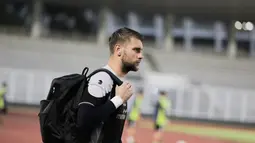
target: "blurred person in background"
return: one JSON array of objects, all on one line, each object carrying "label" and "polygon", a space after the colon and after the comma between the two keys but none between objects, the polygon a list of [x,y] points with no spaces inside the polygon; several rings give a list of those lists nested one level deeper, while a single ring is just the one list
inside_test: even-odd
[{"label": "blurred person in background", "polygon": [[143,98],[144,94],[143,96],[143,90],[141,89],[139,89],[137,95],[135,99],[132,107],[128,117],[127,124],[127,143],[135,143],[136,141],[135,142],[136,127],[137,121],[140,119],[141,115],[140,113],[141,105]]},{"label": "blurred person in background", "polygon": [[155,107],[154,116],[154,129],[153,142],[151,143],[162,143],[163,141],[163,133],[165,128],[167,127],[169,120],[167,116],[167,111],[170,107],[171,109],[171,102],[168,97],[167,92],[163,90],[160,90],[159,92],[159,96]]},{"label": "blurred person in background", "polygon": [[[5,82],[3,82],[1,87],[0,90],[0,114],[4,113],[5,115],[7,112],[6,98],[5,98],[7,91],[7,83]],[[0,124],[4,123],[3,122],[2,118],[0,116]]]}]

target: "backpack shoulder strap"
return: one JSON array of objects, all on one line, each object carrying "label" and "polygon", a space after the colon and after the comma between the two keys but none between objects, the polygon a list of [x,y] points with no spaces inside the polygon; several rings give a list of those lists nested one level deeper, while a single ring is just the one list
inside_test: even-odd
[{"label": "backpack shoulder strap", "polygon": [[117,84],[119,86],[123,83],[119,78],[110,71],[109,70],[104,68],[99,68],[101,69],[98,69],[94,71],[89,75],[87,76],[88,80],[92,77],[90,76],[92,76],[97,73],[100,72],[106,72],[109,76],[110,74],[110,76],[116,85]]}]

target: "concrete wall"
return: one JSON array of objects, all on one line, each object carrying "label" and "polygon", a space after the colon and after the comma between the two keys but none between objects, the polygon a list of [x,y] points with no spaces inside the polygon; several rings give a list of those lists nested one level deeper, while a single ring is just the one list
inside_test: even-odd
[{"label": "concrete wall", "polygon": [[170,53],[157,50],[152,50],[149,52],[153,53],[154,59],[158,63],[160,71],[166,73],[172,73],[181,74],[187,76],[191,79],[197,82],[219,86],[227,86],[239,88],[244,88],[255,89],[255,68],[254,59],[239,59],[231,60],[226,58],[228,57],[214,55],[210,55],[203,53],[196,53],[178,52],[174,52]]}]

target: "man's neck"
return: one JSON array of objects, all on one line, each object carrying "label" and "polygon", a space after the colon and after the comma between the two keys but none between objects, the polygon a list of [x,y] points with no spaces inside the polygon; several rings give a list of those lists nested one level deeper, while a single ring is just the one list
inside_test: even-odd
[{"label": "man's neck", "polygon": [[108,62],[108,66],[116,73],[118,77],[123,77],[128,73],[123,73],[121,68],[121,64],[116,60],[114,60],[111,56]]}]

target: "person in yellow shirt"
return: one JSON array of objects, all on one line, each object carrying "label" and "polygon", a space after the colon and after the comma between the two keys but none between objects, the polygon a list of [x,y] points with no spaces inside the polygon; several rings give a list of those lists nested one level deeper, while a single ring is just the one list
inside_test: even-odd
[{"label": "person in yellow shirt", "polygon": [[141,88],[138,92],[132,107],[128,117],[127,124],[128,122],[127,133],[127,143],[135,143],[136,126],[137,121],[140,119],[140,109],[143,98],[143,92]]},{"label": "person in yellow shirt", "polygon": [[158,100],[156,104],[154,115],[154,130],[153,143],[162,143],[163,141],[163,134],[162,136],[165,127],[166,127],[169,121],[167,114],[167,110],[171,108],[171,102],[168,97],[167,93],[164,91],[160,91],[159,94],[160,94]]},{"label": "person in yellow shirt", "polygon": [[[0,89],[0,113],[3,113],[6,108],[5,101],[5,95],[7,91],[6,90],[7,85],[4,81],[4,83],[2,83],[2,87]],[[4,123],[3,122],[2,118],[0,116],[0,124]]]}]

